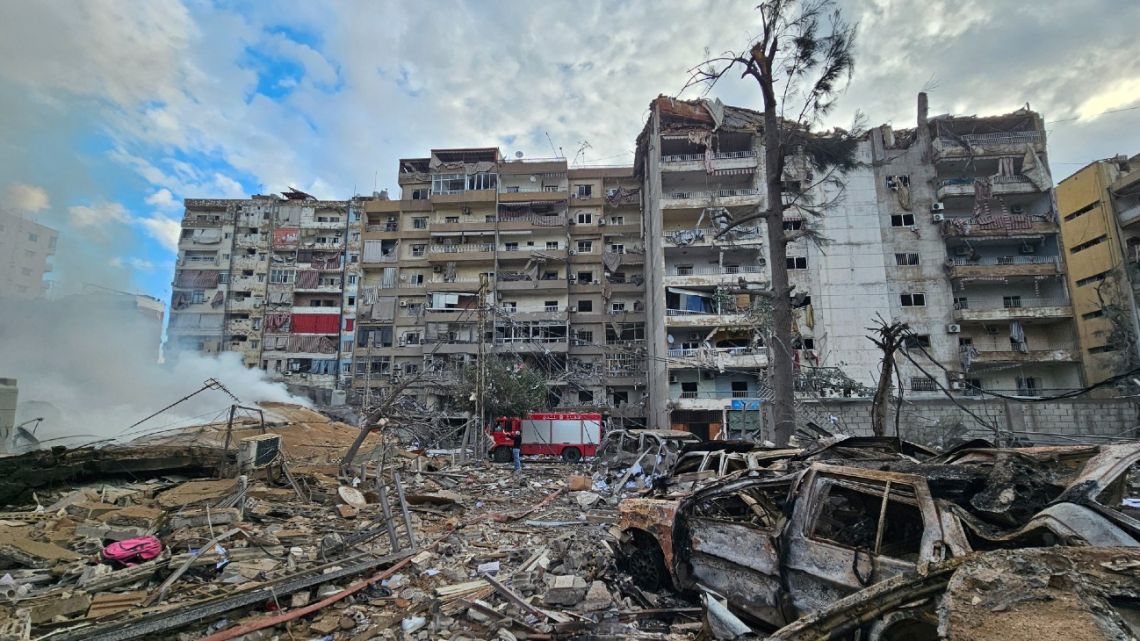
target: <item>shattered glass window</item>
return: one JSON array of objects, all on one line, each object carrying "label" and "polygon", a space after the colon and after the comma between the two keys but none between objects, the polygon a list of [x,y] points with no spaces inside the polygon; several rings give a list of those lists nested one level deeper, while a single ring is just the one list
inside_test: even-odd
[{"label": "shattered glass window", "polygon": [[[811,536],[818,539],[903,560],[918,560],[924,526],[912,490],[893,485],[888,496],[886,486],[862,485],[856,486],[831,482],[825,488],[820,510],[812,529]],[[880,525],[880,514],[884,517]]]}]

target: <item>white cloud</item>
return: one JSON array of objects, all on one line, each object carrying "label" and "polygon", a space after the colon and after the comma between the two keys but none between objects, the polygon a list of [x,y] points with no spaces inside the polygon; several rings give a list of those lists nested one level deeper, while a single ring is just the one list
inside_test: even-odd
[{"label": "white cloud", "polygon": [[181,227],[180,221],[161,214],[155,214],[150,217],[140,219],[136,222],[142,226],[148,235],[160,242],[163,248],[172,253],[177,253]]},{"label": "white cloud", "polygon": [[25,184],[13,184],[5,191],[5,202],[18,211],[29,213],[37,213],[46,209],[50,206],[50,200],[48,194],[42,187]]},{"label": "white cloud", "polygon": [[70,224],[81,229],[90,227],[101,228],[113,223],[128,223],[131,217],[121,203],[114,202],[108,203],[99,203],[92,206],[73,206],[68,208]]},{"label": "white cloud", "polygon": [[146,203],[161,209],[178,209],[181,205],[174,197],[170,190],[165,188],[162,188],[148,196],[145,200]]}]

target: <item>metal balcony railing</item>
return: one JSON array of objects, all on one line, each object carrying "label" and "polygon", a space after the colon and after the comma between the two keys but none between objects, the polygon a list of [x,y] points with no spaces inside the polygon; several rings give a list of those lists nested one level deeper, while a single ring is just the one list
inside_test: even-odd
[{"label": "metal balcony railing", "polygon": [[1018,256],[984,257],[977,259],[972,259],[960,257],[953,257],[949,259],[951,264],[957,266],[994,266],[1040,264],[1051,264],[1060,265],[1060,256],[1046,256],[1020,255]]},{"label": "metal balcony railing", "polygon": [[667,199],[705,199],[746,196],[754,196],[759,195],[759,190],[754,188],[738,188],[736,189],[725,189],[713,191],[677,191],[664,194]]},{"label": "metal balcony railing", "polygon": [[694,266],[686,268],[678,267],[667,268],[667,276],[693,276],[716,275],[729,275],[751,273],[761,273],[761,267],[753,265],[742,265],[738,266]]},{"label": "metal balcony railing", "polygon": [[1051,307],[1063,307],[1072,304],[1067,296],[1043,297],[1037,297],[1013,295],[1006,296],[970,297],[958,300],[953,306],[957,310],[989,311],[999,309],[1014,309],[1025,308],[1029,309]]},{"label": "metal balcony railing", "polygon": [[480,244],[455,244],[431,245],[430,252],[435,253],[463,253],[486,252],[494,251],[494,244],[490,243],[484,243]]}]

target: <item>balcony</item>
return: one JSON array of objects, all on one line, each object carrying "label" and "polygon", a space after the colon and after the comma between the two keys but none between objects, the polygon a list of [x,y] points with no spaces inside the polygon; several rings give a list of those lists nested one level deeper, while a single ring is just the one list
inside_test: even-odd
[{"label": "balcony", "polygon": [[761,206],[760,190],[753,188],[737,188],[735,189],[728,189],[704,191],[668,191],[663,194],[661,206],[665,209],[701,209],[707,207]]},{"label": "balcony", "polygon": [[252,311],[261,309],[264,304],[263,299],[250,297],[240,300],[231,300],[228,305],[228,310],[231,312]]},{"label": "balcony", "polygon": [[670,402],[674,410],[704,410],[717,411],[730,408],[734,399],[759,399],[758,392],[754,391],[705,391],[672,391]]},{"label": "balcony", "polygon": [[961,142],[953,139],[939,137],[932,141],[935,161],[974,158],[990,156],[1022,156],[1027,145],[1031,145],[1039,153],[1044,152],[1044,138],[1041,132],[1033,131],[1024,132],[1002,132],[975,134],[965,134],[960,137]]},{"label": "balcony", "polygon": [[342,220],[337,221],[302,221],[301,226],[300,224],[301,229],[340,230],[344,230],[346,227],[346,221]]},{"label": "balcony", "polygon": [[496,290],[501,291],[536,291],[565,290],[568,285],[568,281],[562,277],[555,279],[541,279],[533,280],[527,279],[509,280],[497,279],[495,286]]},{"label": "balcony", "polygon": [[440,262],[461,261],[489,261],[493,259],[495,247],[493,243],[479,243],[475,244],[433,244],[428,249],[428,260]]},{"label": "balcony", "polygon": [[395,239],[401,237],[399,230],[399,224],[395,222],[378,224],[369,224],[365,226],[362,235],[363,240],[378,240]]},{"label": "balcony", "polygon": [[416,285],[402,284],[401,287],[424,287],[427,291],[448,292],[477,292],[480,287],[480,277],[460,277],[448,278],[439,274],[434,274],[428,283]]},{"label": "balcony", "polygon": [[1038,297],[1006,296],[1008,297],[978,298],[968,298],[966,304],[959,303],[955,305],[954,317],[957,322],[1000,322],[1012,320],[1038,320],[1071,318],[1073,313],[1070,301],[1064,296],[1042,298]]},{"label": "balcony", "polygon": [[731,347],[729,348],[707,348],[671,349],[667,351],[667,356],[670,360],[669,366],[677,368],[689,367],[726,368],[762,368],[768,365],[767,348]]},{"label": "balcony", "polygon": [[[1027,177],[1019,175],[992,177],[992,188],[994,196],[1005,196],[1019,194],[1033,194],[1042,190]],[[973,198],[975,193],[974,183],[977,180],[973,177],[956,177],[942,180],[938,183],[936,194],[938,200],[946,200],[952,198],[961,197]]]},{"label": "balcony", "polygon": [[676,309],[666,309],[666,327],[682,327],[733,326],[746,322],[747,315],[739,312],[727,312],[719,314],[715,314]]},{"label": "balcony", "polygon": [[498,196],[498,202],[503,203],[536,202],[557,202],[569,200],[569,192],[564,186],[556,189],[540,186],[501,187]]},{"label": "balcony", "polygon": [[738,229],[730,231],[720,238],[716,237],[721,229],[710,227],[701,228],[677,228],[666,230],[662,235],[666,247],[675,246],[687,247],[692,246],[712,246],[724,244],[759,243],[762,238],[758,227],[750,227],[742,230]]},{"label": "balcony", "polygon": [[758,163],[755,151],[751,150],[718,152],[712,154],[708,164],[706,164],[706,153],[665,155],[661,156],[661,171],[666,172],[684,172],[695,171],[706,172],[710,163],[714,171],[734,169],[755,169]]},{"label": "balcony", "polygon": [[1060,256],[1026,256],[983,257],[979,259],[951,258],[948,262],[951,279],[976,278],[983,279],[988,278],[1011,277],[1056,276],[1063,273]]},{"label": "balcony", "polygon": [[498,251],[497,257],[500,261],[507,260],[527,261],[537,258],[549,260],[554,260],[565,261],[568,256],[568,251],[566,247],[562,247],[553,249],[534,247],[535,248],[503,249]]},{"label": "balcony", "polygon": [[492,347],[492,351],[496,353],[546,353],[550,352],[565,353],[568,349],[568,337],[494,337]]},{"label": "balcony", "polygon": [[1006,238],[1020,236],[1037,236],[1057,234],[1059,230],[1055,222],[1029,218],[1023,215],[1017,215],[1009,220],[1010,225],[1006,226],[1004,217],[994,216],[988,224],[978,224],[973,218],[948,218],[941,223],[940,232],[943,238],[964,238],[973,239],[996,238]]},{"label": "balcony", "polygon": [[1027,341],[1028,349],[1024,352],[1012,349],[1007,339],[1000,339],[994,336],[995,340],[983,344],[977,344],[960,348],[963,353],[963,359],[968,352],[971,365],[1021,364],[1038,363],[1064,363],[1077,362],[1081,359],[1079,351],[1073,343],[1064,341],[1052,342],[1029,337]]},{"label": "balcony", "polygon": [[664,281],[667,286],[689,287],[702,286],[716,286],[736,283],[742,278],[750,282],[761,282],[763,278],[763,272],[761,267],[754,265],[724,266],[694,266],[686,268],[681,268],[667,265]]},{"label": "balcony", "polygon": [[436,206],[440,205],[474,203],[494,203],[496,200],[496,189],[481,189],[479,190],[459,190],[447,193],[437,192],[433,192],[431,196],[431,202]]}]

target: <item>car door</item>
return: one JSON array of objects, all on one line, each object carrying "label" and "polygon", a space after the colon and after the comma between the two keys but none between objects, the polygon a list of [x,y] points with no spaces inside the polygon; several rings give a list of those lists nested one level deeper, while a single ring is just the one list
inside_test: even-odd
[{"label": "car door", "polygon": [[924,479],[911,475],[817,465],[805,476],[784,541],[787,551],[784,569],[791,603],[801,614],[821,607],[872,584],[902,574],[915,572],[919,565],[944,558],[945,547],[939,515]]},{"label": "car door", "polygon": [[784,520],[783,507],[791,481],[770,482],[751,480],[736,482],[689,502],[683,514],[683,525],[675,535],[681,536],[688,551],[685,566],[677,570],[684,573],[686,587],[702,586],[727,597],[734,608],[773,626],[786,624],[780,613],[779,555],[775,543]]}]

